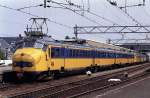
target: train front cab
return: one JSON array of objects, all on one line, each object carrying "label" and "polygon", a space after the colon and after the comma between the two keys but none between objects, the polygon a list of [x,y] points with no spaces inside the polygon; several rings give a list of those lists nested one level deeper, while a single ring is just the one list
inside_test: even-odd
[{"label": "train front cab", "polygon": [[3,75],[3,80],[6,81],[13,81],[18,80],[23,78],[24,79],[28,80],[32,79],[30,80],[37,78],[38,76],[47,72],[48,68],[47,56],[46,51],[43,50],[38,48],[20,48],[22,49],[17,49],[17,50],[14,54],[12,59],[13,59],[12,71],[10,72],[4,72]]}]

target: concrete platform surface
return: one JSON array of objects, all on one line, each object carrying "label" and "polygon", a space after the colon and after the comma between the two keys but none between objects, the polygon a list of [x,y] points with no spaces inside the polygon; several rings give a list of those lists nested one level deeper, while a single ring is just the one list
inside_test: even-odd
[{"label": "concrete platform surface", "polygon": [[93,95],[93,98],[146,98],[150,98],[150,76],[147,77],[142,79],[135,82],[131,83],[128,84],[112,90],[107,91],[107,92],[96,95],[95,97]]}]

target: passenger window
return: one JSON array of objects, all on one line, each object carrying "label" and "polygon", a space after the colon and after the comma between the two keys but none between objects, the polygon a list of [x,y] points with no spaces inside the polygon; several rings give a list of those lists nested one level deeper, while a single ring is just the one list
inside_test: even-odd
[{"label": "passenger window", "polygon": [[57,47],[55,50],[55,56],[58,57],[59,57],[60,51],[59,47],[58,49]]},{"label": "passenger window", "polygon": [[65,48],[61,48],[60,55],[60,57],[64,57],[64,54]]}]

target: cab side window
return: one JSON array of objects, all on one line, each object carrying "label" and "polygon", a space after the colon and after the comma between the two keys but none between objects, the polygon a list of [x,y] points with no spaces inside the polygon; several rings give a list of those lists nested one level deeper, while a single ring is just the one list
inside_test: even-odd
[{"label": "cab side window", "polygon": [[51,56],[52,58],[55,57],[55,49],[53,48],[51,48]]}]

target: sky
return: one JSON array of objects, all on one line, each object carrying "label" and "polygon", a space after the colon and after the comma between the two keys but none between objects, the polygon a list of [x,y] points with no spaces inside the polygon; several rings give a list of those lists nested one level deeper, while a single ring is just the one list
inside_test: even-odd
[{"label": "sky", "polygon": [[[73,28],[75,25],[82,26],[91,26],[110,25],[114,25],[110,22],[106,21],[103,19],[90,14],[84,11],[84,15],[93,21],[97,21],[94,23],[86,19],[82,16],[78,15],[70,10],[58,8],[51,8],[35,7],[31,7],[33,8],[28,8],[20,10],[22,11],[36,15],[40,17],[45,17],[51,20],[68,26],[72,28],[67,28],[63,26],[47,21],[49,31],[48,34],[49,35],[56,39],[64,39],[66,35],[73,37],[74,37],[74,32]],[[1,6],[5,6],[10,7],[14,9],[17,9],[25,7],[38,5],[43,3],[43,0],[0,0],[0,34],[1,37],[16,36],[20,34],[22,34],[23,36],[27,24],[31,25],[31,21],[28,19],[33,18],[33,16],[26,14],[20,12],[15,10],[12,10],[2,7]],[[96,13],[98,15],[106,18],[120,25],[136,25],[136,23],[131,20],[124,12],[117,8],[111,5],[105,0],[89,0],[90,6],[90,12]],[[146,4],[145,6],[137,7],[127,8],[127,12],[139,22],[143,25],[149,25],[150,17],[150,11],[149,13],[150,7],[150,0],[146,0]],[[121,38],[121,34],[97,34],[93,35],[79,35],[80,38],[89,39],[101,42],[106,42],[107,39],[117,39]],[[84,6],[85,10],[89,7],[87,2],[88,0],[68,0],[69,1],[73,2],[75,4],[82,6],[84,2]],[[142,34],[129,34],[124,36],[127,38],[143,38],[146,36]],[[127,0],[127,5],[135,5],[140,3],[144,0]],[[124,6],[125,2],[125,0],[111,0],[117,2],[118,6]],[[54,1],[62,3],[66,3],[67,0],[59,0],[54,0]],[[58,7],[58,5],[51,3],[47,5]],[[82,11],[78,11],[78,13],[83,14]]]}]

